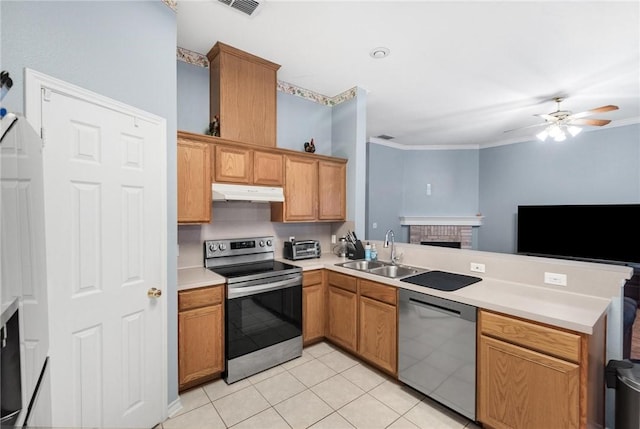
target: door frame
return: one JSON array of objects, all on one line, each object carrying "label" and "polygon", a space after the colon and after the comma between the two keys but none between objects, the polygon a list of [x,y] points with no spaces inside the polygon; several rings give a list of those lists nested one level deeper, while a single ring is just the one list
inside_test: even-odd
[{"label": "door frame", "polygon": [[[161,223],[160,240],[161,247],[160,276],[160,286],[166,296],[167,286],[167,229],[168,225],[167,196],[167,177],[166,166],[167,152],[166,148],[167,136],[167,126],[166,119],[110,98],[31,69],[25,68],[24,76],[25,88],[25,117],[34,129],[42,133],[42,114],[41,103],[43,91],[50,91],[74,98],[125,114],[132,116],[136,120],[145,121],[160,127],[160,140],[165,145],[160,152],[161,171],[160,208]],[[168,415],[168,349],[167,326],[167,299],[163,299],[158,303],[162,306],[161,313],[161,323],[160,330],[162,351],[161,356],[161,366],[162,370],[160,375],[163,389],[161,398],[162,402],[160,419],[157,423],[164,421]],[[46,136],[42,136],[44,143],[46,147]]]}]

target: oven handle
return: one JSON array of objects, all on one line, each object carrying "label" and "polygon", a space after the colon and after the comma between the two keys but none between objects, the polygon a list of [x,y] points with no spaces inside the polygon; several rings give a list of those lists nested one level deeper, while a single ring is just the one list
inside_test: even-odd
[{"label": "oven handle", "polygon": [[228,288],[228,299],[232,299],[257,294],[264,292],[293,287],[298,286],[302,286],[301,282],[302,278],[301,276],[297,276],[296,278],[290,279],[254,286],[235,288]]}]

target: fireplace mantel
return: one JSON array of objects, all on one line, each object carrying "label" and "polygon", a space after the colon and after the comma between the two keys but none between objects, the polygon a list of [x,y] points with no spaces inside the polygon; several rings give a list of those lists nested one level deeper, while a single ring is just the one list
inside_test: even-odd
[{"label": "fireplace mantel", "polygon": [[458,226],[481,226],[484,216],[402,216],[400,220],[401,225],[435,225]]}]

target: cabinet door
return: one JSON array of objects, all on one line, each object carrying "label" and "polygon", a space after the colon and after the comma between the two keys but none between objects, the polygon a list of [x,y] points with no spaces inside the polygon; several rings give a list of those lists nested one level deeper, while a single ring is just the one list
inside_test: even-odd
[{"label": "cabinet door", "polygon": [[211,219],[211,208],[210,149],[208,144],[204,143],[192,142],[179,138],[177,146],[177,164],[178,223],[209,223]]},{"label": "cabinet door", "polygon": [[327,336],[338,344],[345,348],[355,352],[357,348],[357,294],[352,292],[329,285],[328,290],[328,329]]},{"label": "cabinet door", "polygon": [[580,369],[578,365],[555,358],[498,340],[481,335],[480,344],[478,378],[478,420],[492,427],[501,428],[579,428],[579,375]]},{"label": "cabinet door", "polygon": [[283,186],[283,155],[260,151],[254,151],[253,158],[253,183],[257,185],[278,186]]},{"label": "cabinet door", "polygon": [[222,305],[216,305],[185,311],[178,313],[178,325],[179,333],[178,337],[179,347],[179,385],[180,389],[191,386],[199,380],[205,380],[222,371],[224,366],[223,351],[223,320]]},{"label": "cabinet door", "polygon": [[397,311],[396,306],[377,301],[361,295],[359,302],[359,332],[358,351],[360,355],[374,364],[388,371],[393,374],[397,374]]},{"label": "cabinet door", "polygon": [[216,182],[226,182],[242,184],[250,184],[252,180],[252,151],[248,149],[216,145],[215,147],[214,178]]},{"label": "cabinet door", "polygon": [[325,289],[322,283],[303,287],[303,340],[305,344],[315,341],[324,337],[325,317]]},{"label": "cabinet door", "polygon": [[276,79],[277,71],[280,66],[227,45],[217,42],[208,55],[211,65],[210,89],[211,93],[210,106],[210,115],[220,114],[220,132],[221,137],[242,142],[271,147],[276,147]]},{"label": "cabinet door", "polygon": [[318,173],[319,177],[318,182],[318,220],[346,220],[346,164],[326,161],[319,161],[318,166]]},{"label": "cabinet door", "polygon": [[316,160],[302,157],[291,157],[287,156],[285,163],[285,201],[284,205],[285,209],[284,221],[301,221],[316,220],[317,216],[317,194],[318,164]]}]

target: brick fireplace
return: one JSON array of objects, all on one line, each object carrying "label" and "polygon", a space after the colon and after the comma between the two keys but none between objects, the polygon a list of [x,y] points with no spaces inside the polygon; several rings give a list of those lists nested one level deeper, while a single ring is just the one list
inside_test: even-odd
[{"label": "brick fireplace", "polygon": [[409,242],[412,244],[428,244],[429,242],[438,243],[460,243],[460,248],[465,249],[472,249],[472,226],[442,225],[411,225],[409,232]]},{"label": "brick fireplace", "polygon": [[440,246],[457,247],[458,242],[461,249],[472,249],[472,228],[482,225],[483,216],[478,215],[476,216],[440,217],[400,217],[401,225],[409,226],[409,242],[412,244],[426,244],[433,243]]}]

